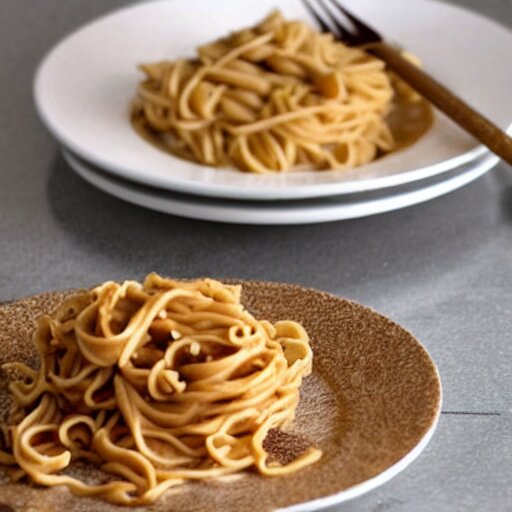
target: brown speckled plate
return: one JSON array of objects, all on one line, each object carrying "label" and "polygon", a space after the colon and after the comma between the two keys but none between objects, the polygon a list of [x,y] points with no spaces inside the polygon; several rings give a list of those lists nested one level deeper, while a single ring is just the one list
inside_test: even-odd
[{"label": "brown speckled plate", "polygon": [[[436,367],[426,351],[412,335],[395,323],[361,305],[324,293],[287,284],[244,282],[243,302],[255,316],[273,321],[291,319],[303,324],[310,336],[314,354],[314,372],[304,383],[294,431],[311,439],[325,452],[318,463],[290,476],[266,478],[253,473],[225,482],[204,482],[188,484],[180,494],[167,494],[155,505],[137,510],[189,512],[206,511],[232,512],[282,510],[292,512],[317,510],[360,495],[387,481],[408,465],[425,447],[433,432],[440,412],[441,388]],[[35,362],[30,337],[38,314],[51,311],[70,291],[44,294],[0,306],[0,363],[16,360]],[[89,498],[77,498],[63,488],[43,489],[24,483],[11,483],[0,467],[0,511],[75,512],[119,512],[124,509]],[[0,382],[0,414],[6,401],[5,382]]]}]

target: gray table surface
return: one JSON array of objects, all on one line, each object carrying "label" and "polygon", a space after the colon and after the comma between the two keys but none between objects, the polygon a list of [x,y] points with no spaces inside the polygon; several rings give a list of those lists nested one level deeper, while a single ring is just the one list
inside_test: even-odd
[{"label": "gray table surface", "polygon": [[[383,215],[349,221],[310,226],[276,227],[235,226],[188,220],[144,210],[112,198],[85,183],[66,166],[55,143],[37,118],[31,94],[33,71],[45,52],[66,33],[88,20],[129,1],[123,0],[0,0],[0,302],[48,290],[78,286],[88,286],[107,279],[140,278],[150,270],[181,277],[208,275],[294,282],[358,300],[397,320],[421,339],[439,366],[444,388],[443,412],[436,434],[423,454],[405,471],[379,489],[334,509],[346,511],[512,511],[512,169],[502,164],[466,188],[427,203]],[[478,10],[511,27],[512,23],[512,0],[458,0],[459,4]]]}]

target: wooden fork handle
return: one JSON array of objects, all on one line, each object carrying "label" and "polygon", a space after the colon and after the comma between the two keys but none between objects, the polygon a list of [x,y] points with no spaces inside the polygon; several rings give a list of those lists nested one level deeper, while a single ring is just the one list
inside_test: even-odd
[{"label": "wooden fork handle", "polygon": [[445,87],[402,56],[399,50],[386,43],[377,43],[368,47],[367,51],[385,62],[391,70],[435,106],[505,161],[512,166],[512,139],[493,123],[451,92]]}]

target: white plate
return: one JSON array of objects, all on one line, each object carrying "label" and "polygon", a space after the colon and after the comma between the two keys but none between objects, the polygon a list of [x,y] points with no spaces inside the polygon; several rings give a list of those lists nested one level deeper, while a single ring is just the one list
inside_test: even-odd
[{"label": "white plate", "polygon": [[494,166],[500,160],[493,155],[483,157],[437,179],[423,180],[399,189],[393,194],[362,193],[326,198],[296,201],[257,202],[227,200],[182,194],[142,185],[110,175],[74,155],[70,151],[63,149],[63,155],[71,167],[84,179],[96,187],[116,197],[137,205],[165,213],[191,218],[230,223],[273,225],[317,223],[361,217],[398,209],[429,200],[457,189],[478,178]]},{"label": "white plate", "polygon": [[[194,47],[242,26],[252,24],[277,6],[289,17],[306,19],[307,14],[300,0],[224,0],[213,5],[210,0],[159,0],[139,4],[113,13],[87,25],[66,38],[51,51],[39,68],[35,80],[35,100],[41,117],[55,137],[79,156],[116,175],[145,184],[182,192],[226,198],[259,200],[308,198],[373,190],[406,183],[447,171],[481,156],[485,150],[444,117],[438,114],[434,127],[414,146],[353,171],[301,172],[264,176],[224,169],[215,169],[177,159],[153,147],[135,133],[128,120],[129,105],[141,76],[136,67],[138,63],[193,55]],[[512,105],[510,101],[512,34],[502,26],[469,11],[429,0],[384,0],[376,10],[374,0],[344,0],[363,18],[421,58],[426,69],[502,127],[507,127],[512,119]]]}]

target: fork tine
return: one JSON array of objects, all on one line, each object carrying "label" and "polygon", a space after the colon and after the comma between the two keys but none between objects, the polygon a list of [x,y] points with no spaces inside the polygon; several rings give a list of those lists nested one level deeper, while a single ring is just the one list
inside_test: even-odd
[{"label": "fork tine", "polygon": [[325,21],[311,4],[309,0],[302,0],[302,2],[306,8],[315,19],[320,26],[323,32],[332,33],[336,32],[335,35],[351,46],[358,43],[351,32],[345,28],[336,20],[323,0],[317,0],[323,8],[324,14],[326,14],[328,19],[332,24],[331,26],[325,22]]},{"label": "fork tine", "polygon": [[[339,33],[339,36],[342,40],[350,45],[354,45],[358,44],[357,34],[355,34],[348,29],[343,26],[340,21],[335,18],[325,0],[318,0],[332,21]],[[335,8],[339,5],[333,0],[328,3],[334,4]]]},{"label": "fork tine", "polygon": [[308,0],[302,0],[303,5],[304,5],[309,12],[315,19],[320,26],[323,32],[332,32],[332,28],[328,26],[323,19],[310,4]]},{"label": "fork tine", "polygon": [[350,11],[342,5],[336,0],[331,0],[331,4],[337,9],[345,15],[354,25],[363,38],[369,42],[375,42],[382,41],[381,35],[357,17]]}]

